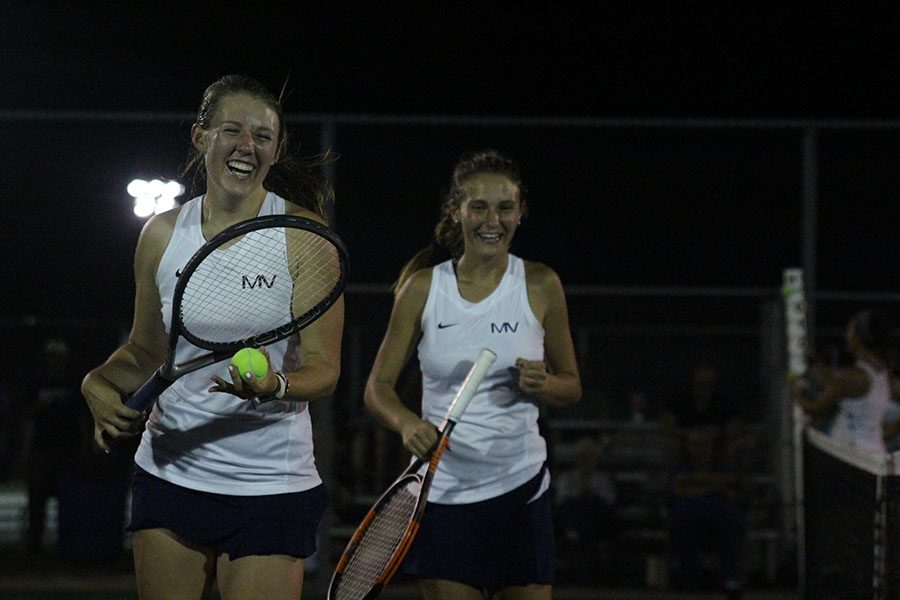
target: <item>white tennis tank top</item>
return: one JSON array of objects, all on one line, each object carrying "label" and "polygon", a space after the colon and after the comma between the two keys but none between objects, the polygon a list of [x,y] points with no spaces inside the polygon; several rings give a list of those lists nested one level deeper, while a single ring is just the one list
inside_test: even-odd
[{"label": "white tennis tank top", "polygon": [[448,261],[434,267],[430,288],[422,316],[422,337],[417,347],[423,379],[422,417],[439,427],[449,406],[481,348],[486,347],[497,353],[497,360],[489,370],[455,429],[435,475],[429,501],[449,504],[469,503],[495,497],[514,489],[537,475],[547,456],[546,445],[538,430],[539,408],[536,401],[519,390],[516,359],[542,360],[544,353],[544,329],[537,320],[528,302],[524,261],[510,254],[507,269],[499,285],[488,297],[477,303],[468,302],[460,296],[452,262]]},{"label": "white tennis tank top", "polygon": [[833,437],[858,448],[882,454],[887,452],[883,437],[882,422],[887,411],[891,398],[890,380],[887,372],[877,370],[867,362],[859,361],[855,364],[868,374],[871,382],[868,390],[864,395],[854,398],[845,398],[839,401],[838,410],[832,424],[831,433]]},{"label": "white tennis tank top", "polygon": [[[229,394],[208,392],[212,374],[217,373],[228,381],[227,362],[220,362],[181,377],[161,395],[152,411],[135,458],[137,464],[150,473],[178,485],[197,490],[234,495],[264,495],[304,491],[322,483],[314,463],[311,423],[306,401],[272,401],[254,407],[252,403]],[[178,272],[205,242],[201,228],[202,197],[197,197],[183,205],[177,218],[172,237],[162,257],[156,276],[156,282],[162,302],[162,315],[167,332],[171,326],[171,309]],[[259,212],[259,216],[284,213],[284,200],[272,193],[268,193]],[[179,363],[207,352],[180,338],[175,358]],[[267,347],[274,369],[284,369],[287,340]],[[229,294],[257,293],[259,289],[247,289],[237,277],[235,287],[221,290],[226,302]],[[290,278],[286,276],[276,280],[289,282]],[[247,274],[254,282],[257,273]]]}]

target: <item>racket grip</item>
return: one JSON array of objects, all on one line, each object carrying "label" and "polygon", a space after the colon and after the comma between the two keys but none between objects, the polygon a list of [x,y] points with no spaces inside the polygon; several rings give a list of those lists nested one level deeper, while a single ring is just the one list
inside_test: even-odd
[{"label": "racket grip", "polygon": [[124,401],[125,405],[141,412],[145,411],[158,397],[162,392],[170,386],[173,382],[164,378],[157,372],[149,379],[133,394]]},{"label": "racket grip", "polygon": [[[172,381],[167,380],[157,372],[148,380],[133,394],[124,401],[124,404],[137,411],[144,412],[158,397],[162,392],[172,384]],[[108,444],[113,444],[116,440],[104,431],[101,435]]]},{"label": "racket grip", "polygon": [[498,356],[493,351],[487,348],[483,348],[480,352],[452,403],[447,415],[447,421],[457,422],[466,409],[469,402],[479,386],[487,371],[493,364]]}]

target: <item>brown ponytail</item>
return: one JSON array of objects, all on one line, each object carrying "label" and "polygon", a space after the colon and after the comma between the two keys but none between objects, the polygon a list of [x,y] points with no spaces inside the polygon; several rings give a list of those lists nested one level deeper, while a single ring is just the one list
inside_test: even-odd
[{"label": "brown ponytail", "polygon": [[263,185],[265,189],[274,193],[288,201],[312,211],[326,220],[326,204],[334,199],[334,192],[322,170],[323,166],[335,160],[331,153],[326,152],[320,155],[310,156],[287,155],[271,165]]},{"label": "brown ponytail", "polygon": [[[276,161],[272,164],[263,184],[264,188],[295,204],[310,210],[326,219],[325,204],[334,198],[333,192],[321,168],[336,159],[328,152],[318,155],[306,157],[286,154],[288,136],[284,121],[281,99],[273,94],[259,81],[243,75],[225,75],[210,85],[205,90],[195,121],[196,125],[206,131],[212,126],[212,119],[223,98],[235,94],[245,94],[260,100],[276,112],[279,122],[279,135]],[[193,172],[191,180],[192,194],[205,183],[206,174],[203,156],[196,148],[191,147],[185,164],[178,174],[183,177]]]}]

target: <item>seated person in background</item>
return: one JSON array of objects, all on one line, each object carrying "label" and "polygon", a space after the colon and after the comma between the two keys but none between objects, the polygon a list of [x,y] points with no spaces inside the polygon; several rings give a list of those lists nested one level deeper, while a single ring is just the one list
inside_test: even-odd
[{"label": "seated person in background", "polygon": [[26,553],[35,554],[43,552],[43,543],[47,520],[47,510],[50,499],[58,496],[58,487],[61,474],[67,471],[71,472],[77,465],[76,459],[80,448],[79,431],[79,416],[82,403],[78,390],[78,385],[70,367],[70,348],[63,339],[53,338],[46,341],[42,348],[42,366],[41,377],[29,394],[26,406],[26,430],[24,437],[26,462],[25,470],[28,498],[28,522],[26,534]]},{"label": "seated person in background", "polygon": [[643,391],[635,390],[628,396],[628,408],[629,412],[626,422],[633,425],[643,425],[655,419],[650,410],[649,402],[646,395]]},{"label": "seated person in background", "polygon": [[674,559],[672,583],[679,589],[696,589],[704,587],[702,576],[701,557],[704,542],[711,542],[721,562],[716,585],[728,593],[730,598],[739,598],[742,577],[741,566],[745,527],[744,511],[737,497],[739,474],[735,468],[737,444],[741,435],[742,423],[734,404],[717,392],[717,369],[712,365],[702,361],[694,370],[690,390],[674,399],[662,412],[662,427],[666,437],[670,463],[669,508],[670,541]]},{"label": "seated person in background", "polygon": [[612,476],[601,468],[602,444],[589,437],[582,437],[575,445],[574,464],[559,475],[555,483],[557,536],[560,544],[559,551],[564,562],[569,562],[574,575],[588,575],[596,577],[601,564],[604,547],[609,551],[609,545],[614,542],[618,528],[617,510],[616,506],[617,494],[616,484]]},{"label": "seated person in background", "polygon": [[624,425],[641,427],[658,421],[658,415],[646,393],[640,389],[634,389],[621,398],[617,397],[607,403],[610,407],[607,418],[613,421],[619,422]]},{"label": "seated person in background", "polygon": [[883,424],[891,402],[892,385],[888,360],[891,342],[891,327],[884,315],[874,310],[863,310],[852,317],[846,327],[845,338],[846,347],[853,359],[853,364],[846,368],[832,368],[814,357],[810,365],[808,377],[792,379],[789,383],[790,397],[808,414],[814,417],[833,414],[830,430],[830,436],[858,448],[880,454],[887,453]]}]

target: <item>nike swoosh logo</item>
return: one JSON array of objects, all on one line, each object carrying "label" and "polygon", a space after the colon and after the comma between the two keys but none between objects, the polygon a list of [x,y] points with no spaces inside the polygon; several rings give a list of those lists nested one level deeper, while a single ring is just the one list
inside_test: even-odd
[{"label": "nike swoosh logo", "polygon": [[458,324],[459,323],[449,323],[445,324],[439,322],[437,326],[439,330],[440,329],[444,329],[445,328],[454,326]]}]

